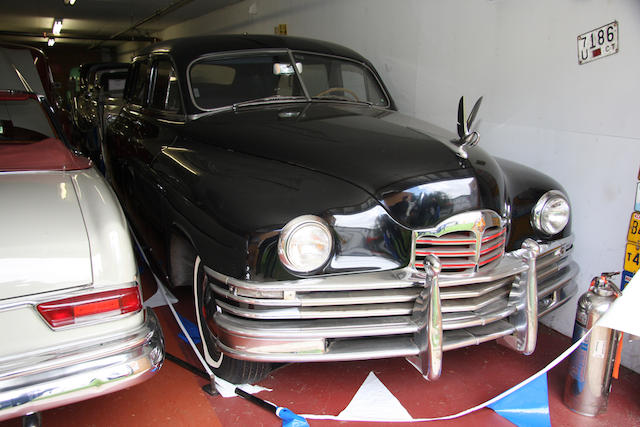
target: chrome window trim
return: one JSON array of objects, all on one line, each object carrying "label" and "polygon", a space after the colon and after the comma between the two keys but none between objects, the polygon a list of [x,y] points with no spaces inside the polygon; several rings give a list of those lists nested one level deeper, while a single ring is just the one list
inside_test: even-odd
[{"label": "chrome window trim", "polygon": [[151,62],[151,65],[155,73],[153,77],[153,86],[150,90],[150,96],[152,97],[155,87],[157,71],[155,71],[157,67],[157,61],[167,59],[171,63],[177,82],[181,107],[181,113],[149,106],[151,111],[158,111],[169,114],[175,114],[176,116],[185,117],[186,108],[180,83],[181,81],[178,74],[177,68],[172,56],[167,52],[159,50],[150,53],[149,57]]},{"label": "chrome window trim", "polygon": [[[221,58],[245,56],[255,54],[282,54],[288,56],[295,64],[294,54],[297,53],[333,58],[350,62],[357,64],[367,69],[378,84],[386,100],[386,105],[374,106],[380,108],[388,109],[391,105],[390,97],[376,72],[370,68],[367,64],[351,58],[309,51],[286,49],[288,48],[268,48],[266,49],[250,49],[208,53],[200,56],[192,60],[186,67],[186,79],[189,96],[193,105],[206,114],[232,110],[234,105],[230,105],[209,109],[203,108],[197,104],[193,96],[190,74],[192,66],[197,62],[205,59],[214,58]],[[271,104],[297,102],[341,102],[359,105],[372,105],[368,103],[352,101],[321,100],[312,98],[308,94],[305,83],[300,77],[297,67],[293,67],[303,90],[306,99],[294,100],[275,100],[265,101],[264,104]],[[188,116],[195,118],[201,117],[202,113]]]}]

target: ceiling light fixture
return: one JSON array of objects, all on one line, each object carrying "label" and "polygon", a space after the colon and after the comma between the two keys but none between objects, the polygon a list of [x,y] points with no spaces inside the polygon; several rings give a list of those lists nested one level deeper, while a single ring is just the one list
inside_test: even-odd
[{"label": "ceiling light fixture", "polygon": [[51,47],[55,44],[55,39],[52,37],[50,37],[47,42],[47,44],[50,48]]},{"label": "ceiling light fixture", "polygon": [[64,4],[67,5],[73,6],[75,4],[76,0],[64,0]]},{"label": "ceiling light fixture", "polygon": [[55,19],[53,24],[52,33],[55,35],[60,35],[62,27],[62,24],[63,20],[61,19]]}]

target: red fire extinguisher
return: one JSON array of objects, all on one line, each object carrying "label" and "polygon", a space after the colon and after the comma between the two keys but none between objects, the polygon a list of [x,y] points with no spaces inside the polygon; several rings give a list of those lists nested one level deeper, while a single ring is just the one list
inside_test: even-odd
[{"label": "red fire extinguisher", "polygon": [[583,415],[594,416],[606,411],[612,375],[616,361],[619,357],[617,350],[621,334],[614,330],[598,326],[594,327],[596,323],[620,294],[619,288],[612,282],[611,278],[619,273],[603,273],[599,276],[594,277],[588,291],[579,298],[573,333],[574,344],[593,328],[590,335],[571,355],[569,371],[565,384],[564,401],[567,406],[574,411]]}]

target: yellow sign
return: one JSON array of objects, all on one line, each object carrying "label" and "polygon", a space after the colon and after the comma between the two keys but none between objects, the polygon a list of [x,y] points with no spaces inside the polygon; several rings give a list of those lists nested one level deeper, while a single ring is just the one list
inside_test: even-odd
[{"label": "yellow sign", "polygon": [[640,246],[640,212],[633,212],[631,216],[628,233],[627,240],[629,243],[633,243]]},{"label": "yellow sign", "polygon": [[640,245],[636,244],[628,243],[627,242],[624,263],[624,270],[632,273],[636,273],[639,269],[640,265]]}]

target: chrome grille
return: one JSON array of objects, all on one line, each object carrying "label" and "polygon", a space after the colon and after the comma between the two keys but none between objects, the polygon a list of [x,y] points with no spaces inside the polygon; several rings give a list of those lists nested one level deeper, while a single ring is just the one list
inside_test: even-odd
[{"label": "chrome grille", "polygon": [[443,273],[472,273],[495,264],[504,256],[506,230],[500,217],[492,211],[477,211],[458,215],[447,220],[442,224],[432,229],[414,232],[415,244],[415,256],[414,267],[419,270],[424,270],[424,256],[431,254],[436,256],[441,260]]},{"label": "chrome grille", "polygon": [[[260,283],[246,281],[225,276],[205,267],[216,308],[216,322],[223,334],[221,342],[232,344],[237,341],[252,354],[264,356],[264,360],[282,361],[349,360],[367,357],[390,357],[409,354],[416,349],[412,337],[419,326],[414,317],[415,302],[424,285],[424,275],[409,267],[404,269],[331,276],[318,280],[306,279]],[[439,279],[444,336],[443,350],[450,350],[476,344],[512,334],[516,329],[509,319],[518,309],[517,303],[509,296],[514,288],[517,292],[525,281],[528,268],[519,251],[502,254],[500,263],[482,274],[442,274]],[[570,260],[572,237],[550,244],[542,244],[536,265],[540,316],[564,304],[575,291],[574,279],[578,267]],[[279,354],[271,356],[265,354],[273,350],[263,350],[265,341],[288,342],[296,349],[296,343],[321,342],[314,354],[305,347],[300,350],[287,350],[286,357]],[[504,240],[504,233],[495,233],[490,228],[484,232],[487,242]]]}]

